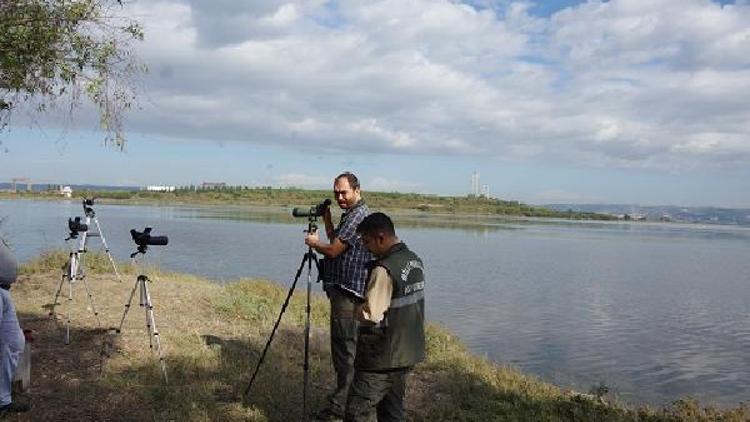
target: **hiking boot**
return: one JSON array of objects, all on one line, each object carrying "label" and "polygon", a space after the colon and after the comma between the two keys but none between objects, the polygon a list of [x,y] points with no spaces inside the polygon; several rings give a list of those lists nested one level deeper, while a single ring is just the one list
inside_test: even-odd
[{"label": "hiking boot", "polygon": [[10,413],[22,413],[27,412],[31,409],[31,405],[29,403],[19,402],[12,402],[8,404],[0,407],[0,417],[1,417]]},{"label": "hiking boot", "polygon": [[343,414],[337,413],[329,408],[325,408],[312,416],[312,422],[343,422]]}]

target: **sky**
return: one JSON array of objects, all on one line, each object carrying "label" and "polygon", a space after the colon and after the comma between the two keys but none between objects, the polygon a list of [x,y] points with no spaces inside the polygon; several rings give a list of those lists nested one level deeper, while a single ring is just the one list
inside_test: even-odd
[{"label": "sky", "polygon": [[26,176],[39,183],[85,183],[119,185],[187,185],[213,181],[231,184],[330,188],[333,177],[343,171],[355,171],[366,190],[462,195],[470,192],[472,172],[478,171],[491,196],[530,203],[616,203],[750,208],[750,1],[693,0],[527,1],[485,0],[458,1],[397,0],[330,1],[139,0],[127,2],[121,12],[142,22],[146,39],[135,48],[139,59],[148,66],[137,107],[125,116],[126,150],[104,146],[95,116],[86,105],[72,118],[62,107],[43,116],[19,111],[1,135],[0,181]]}]

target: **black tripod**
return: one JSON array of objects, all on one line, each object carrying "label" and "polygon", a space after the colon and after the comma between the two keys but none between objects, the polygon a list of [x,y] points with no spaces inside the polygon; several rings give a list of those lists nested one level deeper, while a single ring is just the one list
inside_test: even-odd
[{"label": "black tripod", "polygon": [[[303,409],[304,421],[308,421],[308,413],[307,394],[309,382],[309,350],[310,328],[310,316],[311,308],[310,304],[311,294],[311,279],[312,265],[314,262],[318,273],[318,277],[316,281],[320,281],[320,264],[316,255],[310,246],[304,255],[288,293],[273,328],[247,387],[243,393],[247,397],[254,382],[282,318],[293,294],[297,283],[304,267],[307,266],[307,290],[305,311],[306,313],[304,333],[305,340],[304,344],[303,385]],[[317,230],[317,226],[315,223],[317,215],[311,213],[308,217],[308,224],[307,233],[311,233]]]}]

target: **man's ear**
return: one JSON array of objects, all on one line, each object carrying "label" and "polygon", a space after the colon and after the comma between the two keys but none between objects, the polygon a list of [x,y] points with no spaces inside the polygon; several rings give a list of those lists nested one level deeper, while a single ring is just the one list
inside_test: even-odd
[{"label": "man's ear", "polygon": [[387,237],[384,232],[380,231],[377,234],[378,243],[380,244],[384,244],[387,240]]}]

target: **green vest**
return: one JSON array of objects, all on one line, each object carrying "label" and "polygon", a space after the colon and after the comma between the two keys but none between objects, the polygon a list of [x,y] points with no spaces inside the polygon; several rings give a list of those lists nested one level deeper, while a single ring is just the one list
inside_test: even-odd
[{"label": "green vest", "polygon": [[373,264],[385,268],[393,282],[393,289],[390,306],[385,313],[383,321],[375,327],[361,327],[357,345],[355,368],[363,370],[383,370],[410,367],[423,360],[425,353],[424,312],[424,289],[425,283],[422,260],[407,248],[405,244],[400,243],[393,246],[384,256]]}]

